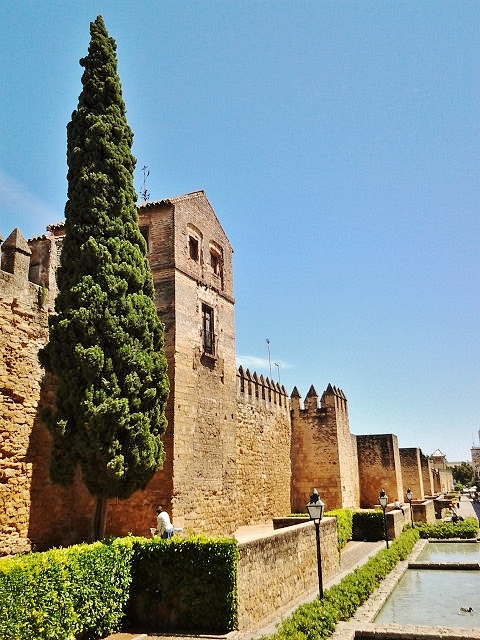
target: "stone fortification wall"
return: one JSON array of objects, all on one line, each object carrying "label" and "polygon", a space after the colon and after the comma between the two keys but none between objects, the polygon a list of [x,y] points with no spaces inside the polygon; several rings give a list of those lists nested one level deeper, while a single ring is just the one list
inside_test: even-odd
[{"label": "stone fortification wall", "polygon": [[237,445],[237,479],[238,525],[246,525],[290,513],[290,482],[291,478],[290,457],[290,404],[285,388],[262,376],[259,377],[240,367],[237,374],[236,419]]},{"label": "stone fortification wall", "polygon": [[410,488],[415,499],[422,500],[425,495],[423,481],[423,477],[421,461],[421,452],[419,448],[399,448],[402,474],[403,487],[405,494],[402,498],[406,500],[406,493],[409,487]]},{"label": "stone fortification wall", "polygon": [[[281,607],[315,589],[318,584],[315,532],[313,521],[274,531],[271,536],[239,544],[238,583],[238,630],[253,630],[274,614]],[[324,518],[321,522],[321,544],[322,574],[324,583],[339,572],[339,556],[337,548],[337,535],[336,518]]]},{"label": "stone fortification wall", "polygon": [[428,456],[421,454],[421,462],[422,478],[424,490],[424,496],[434,496],[434,488],[433,469],[430,461]]},{"label": "stone fortification wall", "polygon": [[363,435],[357,436],[357,443],[360,491],[360,508],[371,508],[378,504],[379,492],[384,489],[389,498],[390,502],[394,502],[397,498],[401,501],[404,494],[399,451],[397,437],[392,434],[377,434],[373,435]]},{"label": "stone fortification wall", "polygon": [[45,344],[48,336],[47,321],[47,314],[35,308],[37,292],[32,290],[30,304],[23,298],[22,303],[9,297],[5,298],[1,285],[6,281],[3,272],[0,276],[0,553],[15,553],[29,549],[28,531],[30,518],[30,487],[32,476],[32,466],[27,457],[31,432],[37,415],[40,392],[41,371],[37,358],[38,349]]},{"label": "stone fortification wall", "polygon": [[359,508],[358,469],[355,438],[350,434],[346,396],[342,391],[329,385],[322,396],[320,409],[318,405],[318,397],[313,385],[309,390],[302,409],[300,405],[300,395],[295,387],[291,397],[292,410],[291,414],[292,424],[291,456],[292,464],[292,511],[297,512],[304,512],[313,486],[318,489],[326,509],[345,508]]},{"label": "stone fortification wall", "polygon": [[454,486],[452,470],[447,465],[446,456],[440,451],[438,450],[430,456],[430,465],[432,469],[433,477],[433,485],[434,493],[440,493],[452,491]]},{"label": "stone fortification wall", "polygon": [[338,461],[340,482],[339,489],[341,500],[339,500],[334,508],[342,507],[356,509],[359,505],[359,481],[356,439],[350,432],[347,398],[342,390],[329,384],[322,395],[321,406],[326,409],[327,423],[332,431],[336,431],[338,443],[338,451],[339,457]]},{"label": "stone fortification wall", "polygon": [[[57,266],[61,242],[62,225],[49,227],[50,235],[31,240],[27,243],[19,231],[15,230],[2,245],[0,279],[0,555],[8,555],[25,551],[75,543],[89,538],[93,511],[93,501],[86,491],[79,476],[71,488],[65,489],[51,483],[49,479],[50,436],[40,419],[39,406],[53,406],[55,399],[54,381],[51,376],[45,375],[38,361],[38,350],[48,342],[48,315],[52,312],[56,290],[54,274]],[[133,533],[148,535],[150,527],[155,525],[152,496],[138,491],[128,502],[110,501],[107,514],[107,532],[111,535]]]},{"label": "stone fortification wall", "polygon": [[[146,241],[155,290],[156,309],[165,325],[165,347],[171,391],[166,411],[169,424],[164,440],[166,459],[164,470],[156,474],[145,491],[138,491],[127,501],[110,500],[107,512],[107,535],[148,535],[156,520],[154,509],[159,502],[169,510],[176,527],[216,534],[231,534],[238,526],[259,522],[295,511],[304,512],[312,487],[318,487],[327,508],[369,506],[376,504],[380,488],[385,488],[392,501],[404,496],[397,436],[354,436],[350,434],[346,394],[329,384],[319,403],[313,386],[307,395],[303,410],[296,388],[289,401],[284,387],[235,366],[235,347],[232,248],[204,192],[197,192],[140,207],[139,224]],[[39,417],[39,404],[54,406],[54,381],[42,372],[37,359],[38,350],[48,340],[48,314],[53,312],[56,290],[55,275],[61,248],[63,224],[49,226],[49,234],[26,242],[17,228],[1,246],[0,292],[0,555],[30,549],[30,539],[37,549],[89,539],[93,502],[78,476],[72,488],[62,489],[48,481],[50,437]],[[452,479],[443,469],[434,471],[422,458],[423,486],[427,465],[433,493],[435,474],[439,488]],[[224,511],[227,502],[235,503],[236,510]],[[209,334],[212,348],[209,352],[205,339]]]},{"label": "stone fortification wall", "polygon": [[30,454],[31,436],[34,426],[38,421],[38,411],[41,389],[42,371],[37,358],[38,350],[48,341],[48,313],[45,308],[51,300],[48,291],[36,284],[29,281],[30,262],[32,251],[19,231],[15,230],[2,245],[0,280],[0,556],[29,550],[31,546],[29,535],[31,523],[31,489],[33,474],[33,466]]}]

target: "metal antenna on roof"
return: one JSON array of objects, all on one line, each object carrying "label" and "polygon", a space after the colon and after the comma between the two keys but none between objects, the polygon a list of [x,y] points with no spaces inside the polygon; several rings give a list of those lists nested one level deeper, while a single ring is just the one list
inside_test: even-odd
[{"label": "metal antenna on roof", "polygon": [[143,166],[142,170],[143,174],[143,179],[142,188],[140,194],[143,202],[147,202],[148,201],[150,197],[150,193],[148,191],[146,187],[146,181],[150,173],[148,166]]},{"label": "metal antenna on roof", "polygon": [[274,362],[275,367],[277,368],[278,376],[278,382],[280,385],[280,364],[278,362]]},{"label": "metal antenna on roof", "polygon": [[268,358],[270,374],[270,380],[272,380],[272,372],[270,354],[270,342],[269,338],[266,338],[266,342],[268,351]]}]

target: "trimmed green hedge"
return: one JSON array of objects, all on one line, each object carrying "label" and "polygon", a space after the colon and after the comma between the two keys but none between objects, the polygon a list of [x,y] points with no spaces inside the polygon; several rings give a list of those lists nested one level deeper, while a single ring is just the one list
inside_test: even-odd
[{"label": "trimmed green hedge", "polygon": [[178,629],[184,631],[194,630],[200,632],[225,632],[235,629],[237,621],[237,581],[238,545],[233,538],[208,538],[202,535],[189,538],[174,537],[165,541],[158,538],[137,540],[135,546],[132,598],[128,608],[129,624],[134,625],[139,622],[157,630]]},{"label": "trimmed green hedge", "polygon": [[339,551],[345,546],[348,541],[352,539],[352,530],[353,514],[352,510],[345,508],[341,508],[339,509],[331,510],[325,513],[325,516],[330,517],[336,517],[337,521],[337,529],[338,547]]},{"label": "trimmed green hedge", "polygon": [[383,511],[378,510],[364,510],[353,512],[352,534],[353,540],[376,541],[384,539],[385,535]]},{"label": "trimmed green hedge", "polygon": [[0,561],[0,639],[5,640],[90,640],[118,629],[124,616],[124,609],[129,597],[133,551],[132,539],[126,538],[87,545],[78,545],[65,549],[55,549],[42,553],[35,553]]},{"label": "trimmed green hedge", "polygon": [[30,554],[0,561],[0,640],[92,640],[102,637],[136,622],[146,625],[150,622],[158,630],[172,628],[213,632],[225,632],[235,628],[237,620],[237,575],[238,553],[237,541],[230,538],[209,538],[201,536],[187,539],[175,537],[168,540],[129,537]]},{"label": "trimmed green hedge", "polygon": [[430,538],[445,539],[454,538],[467,539],[476,537],[479,529],[479,524],[477,519],[473,517],[468,517],[463,521],[459,521],[455,523],[451,522],[440,522],[432,524],[418,523],[414,523],[414,528],[418,531],[421,538],[424,539]]},{"label": "trimmed green hedge", "polygon": [[391,543],[390,548],[379,552],[364,565],[342,579],[340,583],[326,590],[322,600],[317,599],[310,603],[301,606],[290,616],[281,622],[276,632],[270,636],[264,636],[264,640],[316,640],[327,638],[334,632],[337,622],[349,619],[355,612],[357,608],[366,602],[375,589],[400,560],[404,560],[412,550],[419,536],[418,532],[414,529],[409,529]]}]

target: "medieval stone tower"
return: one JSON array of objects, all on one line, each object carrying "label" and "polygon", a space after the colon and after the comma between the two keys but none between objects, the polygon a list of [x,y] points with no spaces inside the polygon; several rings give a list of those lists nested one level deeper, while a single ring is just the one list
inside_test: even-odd
[{"label": "medieval stone tower", "polygon": [[312,385],[304,401],[304,410],[300,406],[300,394],[295,386],[291,396],[292,418],[292,435],[291,452],[292,474],[292,509],[297,512],[304,512],[313,485],[318,489],[327,509],[341,508],[358,508],[359,499],[358,468],[355,436],[350,433],[347,404],[344,392],[329,384],[322,396],[320,409],[318,405],[318,396]]},{"label": "medieval stone tower", "polygon": [[236,379],[232,261],[233,250],[204,192],[201,191],[139,206],[139,226],[147,242],[149,260],[155,288],[155,302],[159,315],[165,326],[165,345],[170,383],[170,395],[167,407],[168,429],[164,438],[166,465],[149,486],[149,493],[155,501],[165,504],[172,513],[176,526],[191,527],[209,532],[226,533],[235,529],[236,523],[228,520],[228,512],[221,506],[236,499],[236,461],[235,416]]},{"label": "medieval stone tower", "polygon": [[394,434],[357,435],[358,465],[359,463],[360,503],[361,508],[369,508],[378,503],[379,490],[384,489],[392,502],[398,499],[402,501],[404,494],[398,439]]}]

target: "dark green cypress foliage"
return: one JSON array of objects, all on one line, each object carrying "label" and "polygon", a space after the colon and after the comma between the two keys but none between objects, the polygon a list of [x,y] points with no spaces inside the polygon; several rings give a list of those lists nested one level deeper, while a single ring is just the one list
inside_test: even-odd
[{"label": "dark green cypress foliage", "polygon": [[[164,454],[161,437],[167,426],[164,412],[168,391],[168,382],[163,344],[163,330],[153,302],[153,285],[146,254],[146,244],[138,228],[133,175],[135,160],[131,153],[133,134],[128,126],[117,67],[115,42],[107,33],[102,16],[90,24],[91,39],[87,56],[79,62],[84,68],[78,106],[67,128],[68,196],[65,210],[65,235],[57,277],[59,292],[55,305],[57,314],[50,318],[50,341],[40,353],[40,362],[57,377],[58,385],[56,411],[45,414],[45,420],[53,438],[50,472],[53,481],[68,486],[73,480],[76,467],[80,465],[83,481],[91,494],[97,498],[96,519],[102,521],[106,500],[113,497],[127,498],[137,489],[145,487],[154,473],[163,466]],[[102,525],[96,524],[95,538],[102,534]]]}]

